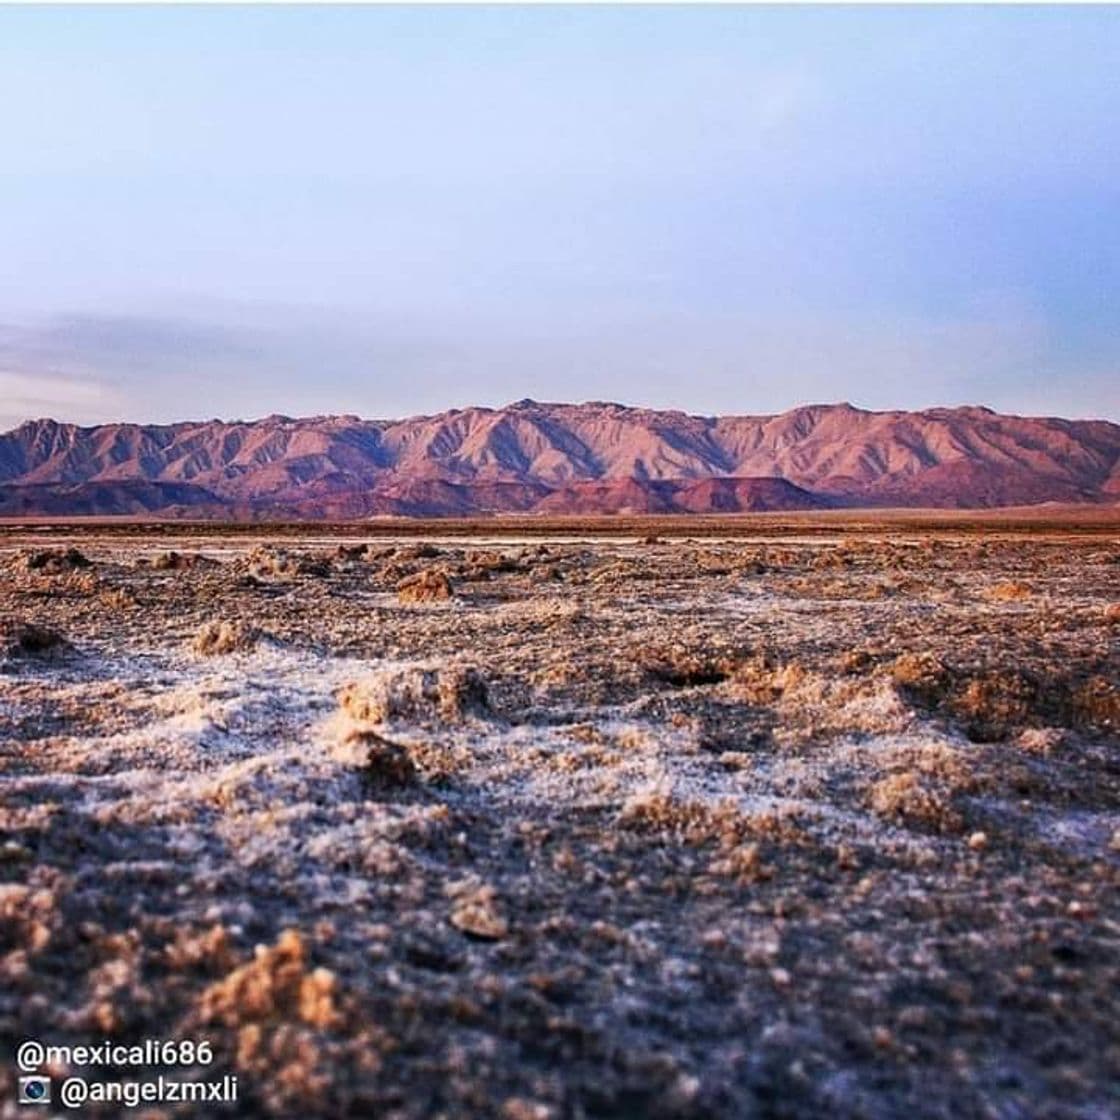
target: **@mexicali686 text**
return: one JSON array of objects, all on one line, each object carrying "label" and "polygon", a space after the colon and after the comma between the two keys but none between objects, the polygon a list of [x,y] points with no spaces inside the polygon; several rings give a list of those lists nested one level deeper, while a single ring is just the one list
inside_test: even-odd
[{"label": "@mexicali686 text", "polygon": [[[170,1040],[146,1039],[130,1044],[103,1041],[88,1045],[56,1045],[29,1038],[16,1048],[16,1063],[19,1069],[18,1103],[22,1105],[60,1105],[68,1110],[114,1102],[132,1108],[140,1105],[190,1103],[222,1106],[238,1102],[238,1078],[228,1073],[219,1079],[204,1079],[197,1075],[213,1062],[212,1046],[208,1040]],[[185,1076],[177,1077],[163,1072],[178,1068]],[[150,1076],[117,1076],[126,1070]]]}]

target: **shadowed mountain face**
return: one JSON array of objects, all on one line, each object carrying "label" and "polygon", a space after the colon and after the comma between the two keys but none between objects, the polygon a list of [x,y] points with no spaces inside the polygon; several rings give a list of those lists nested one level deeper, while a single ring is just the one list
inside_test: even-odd
[{"label": "shadowed mountain face", "polygon": [[388,514],[430,516],[509,512],[576,513],[729,512],[871,506],[978,508],[1048,502],[1115,502],[1120,496],[1120,426],[1108,422],[1003,416],[981,408],[935,409],[918,412],[867,412],[843,404],[801,407],[776,416],[703,417],[603,403],[571,405],[523,401],[498,409],[473,408],[396,421],[369,421],[350,416],[158,425],[114,424],[83,428],[48,420],[30,421],[0,437],[0,515],[155,515],[162,516],[348,518]]}]

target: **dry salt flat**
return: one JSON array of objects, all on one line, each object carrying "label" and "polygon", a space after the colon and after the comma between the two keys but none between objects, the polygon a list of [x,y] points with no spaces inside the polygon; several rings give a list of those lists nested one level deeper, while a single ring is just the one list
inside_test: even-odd
[{"label": "dry salt flat", "polygon": [[[7,536],[0,544],[0,1028],[4,1041],[210,1037],[218,1057],[208,1075],[238,1074],[243,1116],[590,1118],[595,1117],[1109,1117],[1120,1114],[1120,545],[1108,535],[907,533],[774,539],[500,539],[271,539],[265,530],[243,537]],[[0,1071],[0,1116],[16,1115],[13,1068]]]}]

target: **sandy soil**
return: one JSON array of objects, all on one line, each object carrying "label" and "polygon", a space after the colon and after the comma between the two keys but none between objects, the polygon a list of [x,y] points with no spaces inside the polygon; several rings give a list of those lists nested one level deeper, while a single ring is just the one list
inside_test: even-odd
[{"label": "sandy soil", "polygon": [[[242,1116],[583,1118],[602,1117],[1114,1117],[1120,1114],[1120,550],[1115,533],[963,532],[952,527],[749,539],[542,539],[518,542],[292,539],[78,530],[65,540],[12,531],[0,539],[0,1029],[6,1055],[26,1036],[73,1044],[152,1037],[213,1039],[218,1059],[204,1076],[238,1073]],[[13,1064],[0,1069],[0,1116],[16,1116]]]}]

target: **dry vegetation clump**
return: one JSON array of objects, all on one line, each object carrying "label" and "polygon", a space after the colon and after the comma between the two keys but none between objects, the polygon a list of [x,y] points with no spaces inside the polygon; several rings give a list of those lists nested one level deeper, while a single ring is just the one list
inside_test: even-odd
[{"label": "dry vegetation clump", "polygon": [[985,768],[976,756],[978,748],[957,746],[949,743],[927,742],[916,745],[905,745],[875,753],[875,765],[887,772],[868,787],[868,802],[878,814],[935,827],[942,831],[954,831],[962,827],[956,799],[964,795],[993,791],[1003,785],[1008,767],[1003,762],[998,773]]},{"label": "dry vegetation clump", "polygon": [[397,670],[387,669],[370,678],[347,685],[338,694],[339,705],[343,714],[359,724],[382,724],[397,720],[439,719],[446,722],[458,722],[471,716],[485,716],[491,711],[485,679],[475,669],[458,667],[439,668],[409,667]]},{"label": "dry vegetation clump", "polygon": [[847,550],[842,544],[831,548],[821,548],[812,559],[809,566],[813,571],[833,571],[850,567],[852,563],[852,559]]},{"label": "dry vegetation clump", "polygon": [[297,574],[319,578],[325,578],[331,575],[332,571],[331,557],[325,555],[300,555],[297,560]]},{"label": "dry vegetation clump", "polygon": [[907,653],[896,659],[891,668],[891,674],[904,699],[931,710],[940,711],[960,722],[969,738],[976,742],[1000,741],[1035,716],[1044,702],[1060,702],[1061,689],[1051,689],[1048,696],[1043,696],[1038,682],[1032,675],[1017,669],[986,668],[971,670],[952,669],[932,654]]},{"label": "dry vegetation clump", "polygon": [[751,578],[766,575],[773,571],[772,566],[762,558],[757,558],[741,560],[734,569],[735,574],[742,577]]},{"label": "dry vegetation clump", "polygon": [[873,601],[888,598],[896,594],[899,588],[895,582],[873,579],[858,573],[849,574],[845,573],[838,578],[823,579],[815,576],[791,579],[785,586],[785,591],[807,599],[842,601],[850,600]]},{"label": "dry vegetation clump", "polygon": [[147,560],[142,558],[137,564],[148,567],[154,571],[176,571],[189,569],[190,565],[186,557],[174,550],[159,552]]},{"label": "dry vegetation clump", "polygon": [[1032,728],[1023,729],[1015,738],[1015,745],[1028,754],[1044,757],[1048,757],[1064,745],[1066,737],[1063,731],[1054,727]]},{"label": "dry vegetation clump", "polygon": [[72,646],[60,632],[52,628],[16,619],[0,621],[0,653],[5,657],[15,659],[57,654],[70,650]]},{"label": "dry vegetation clump", "polygon": [[626,559],[607,560],[593,569],[587,577],[587,582],[595,586],[617,587],[632,581],[656,579],[657,572],[642,561]]},{"label": "dry vegetation clump", "polygon": [[415,603],[445,601],[453,598],[454,592],[452,584],[446,573],[439,569],[426,569],[420,572],[406,577],[397,583],[396,590],[399,600],[403,603]]},{"label": "dry vegetation clump", "polygon": [[52,588],[52,594],[60,596],[89,597],[96,595],[104,588],[94,569],[75,569],[60,573],[57,581]]},{"label": "dry vegetation clump", "polygon": [[733,558],[723,551],[714,552],[700,551],[694,555],[692,559],[697,571],[702,572],[708,576],[724,576],[732,574],[736,569]]},{"label": "dry vegetation clump", "polygon": [[470,765],[470,752],[464,747],[437,743],[428,739],[410,739],[406,741],[388,740],[369,727],[356,726],[348,729],[332,751],[332,756],[339,762],[357,769],[370,787],[378,791],[399,790],[422,781],[430,785],[444,785]]},{"label": "dry vegetation clump", "polygon": [[670,832],[690,841],[703,841],[711,837],[713,808],[710,804],[700,800],[679,798],[659,787],[637,792],[629,797],[622,806],[619,821],[624,827],[661,832]]},{"label": "dry vegetation clump", "polygon": [[334,559],[343,562],[364,562],[370,559],[370,547],[366,544],[348,545],[339,543],[334,552]]},{"label": "dry vegetation clump", "polygon": [[925,743],[918,748],[907,748],[901,755],[909,767],[937,781],[944,790],[952,794],[974,792],[980,787],[973,761],[969,757],[969,751],[943,743]]},{"label": "dry vegetation clump", "polygon": [[559,565],[546,563],[534,565],[531,569],[529,577],[532,584],[539,585],[563,581],[565,577],[562,569]]},{"label": "dry vegetation clump", "polygon": [[408,742],[403,745],[418,774],[426,783],[439,786],[450,782],[455,776],[468,768],[471,761],[470,752],[464,748],[425,740]]},{"label": "dry vegetation clump", "polygon": [[203,624],[189,645],[193,652],[201,656],[212,656],[236,653],[250,652],[255,648],[261,637],[260,631],[239,620],[212,620]]},{"label": "dry vegetation clump", "polygon": [[810,838],[798,825],[794,815],[777,812],[747,813],[731,798],[713,802],[679,798],[664,790],[655,788],[636,793],[625,801],[618,822],[625,828],[669,837],[676,842],[698,847],[714,845],[715,851],[707,867],[707,874],[718,879],[729,879],[741,887],[773,878],[775,868],[763,861],[761,840],[771,844],[804,846]]},{"label": "dry vegetation clump", "polygon": [[115,611],[128,610],[138,605],[139,601],[136,595],[130,588],[122,587],[100,587],[97,593],[98,601],[105,607]]}]

